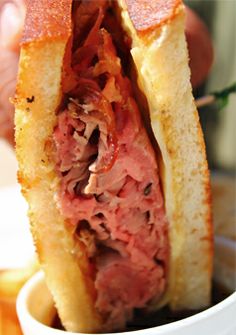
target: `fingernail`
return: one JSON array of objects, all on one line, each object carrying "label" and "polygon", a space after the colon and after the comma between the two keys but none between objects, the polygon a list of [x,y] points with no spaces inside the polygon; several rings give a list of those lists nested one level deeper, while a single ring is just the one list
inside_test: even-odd
[{"label": "fingernail", "polygon": [[2,46],[7,48],[10,47],[14,40],[17,34],[18,36],[19,32],[20,28],[21,30],[22,19],[20,11],[18,6],[11,2],[10,3],[6,3],[2,6],[0,14],[0,43]]}]

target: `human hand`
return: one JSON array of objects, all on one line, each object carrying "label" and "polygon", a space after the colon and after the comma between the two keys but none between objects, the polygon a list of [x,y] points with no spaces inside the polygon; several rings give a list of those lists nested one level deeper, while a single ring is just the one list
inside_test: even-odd
[{"label": "human hand", "polygon": [[9,143],[14,144],[14,106],[9,102],[9,98],[14,96],[19,56],[19,44],[22,31],[25,14],[25,4],[24,0],[0,0],[0,138],[2,137],[6,139]]},{"label": "human hand", "polygon": [[185,32],[188,46],[190,61],[189,65],[191,70],[191,81],[193,88],[198,87],[206,78],[211,68],[213,62],[214,54],[212,41],[210,35],[206,26],[204,23],[194,11],[187,7],[186,8],[186,25]]}]

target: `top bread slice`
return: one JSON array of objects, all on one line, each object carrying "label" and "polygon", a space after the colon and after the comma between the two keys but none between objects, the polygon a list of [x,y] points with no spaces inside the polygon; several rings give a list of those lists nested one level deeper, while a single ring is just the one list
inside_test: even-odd
[{"label": "top bread slice", "polygon": [[[203,139],[198,117],[191,90],[187,51],[184,33],[184,11],[182,5],[174,1],[167,20],[153,21],[147,26],[135,28],[134,12],[135,4],[140,6],[146,1],[136,0],[118,1],[121,13],[123,27],[132,38],[132,46],[131,53],[137,69],[139,86],[146,96],[149,108],[152,127],[161,152],[162,178],[166,209],[169,222],[170,250],[170,259],[168,289],[161,303],[157,302],[150,308],[155,308],[168,303],[174,309],[190,309],[201,308],[209,304],[212,264],[212,236],[210,202],[209,176]],[[94,306],[96,294],[92,280],[86,276],[87,260],[83,253],[75,249],[74,240],[66,226],[66,220],[59,212],[56,196],[60,181],[55,171],[54,162],[48,158],[48,141],[57,122],[56,111],[62,97],[61,81],[65,51],[71,36],[71,0],[50,1],[42,0],[39,5],[37,0],[29,2],[21,52],[16,97],[16,149],[19,166],[19,178],[23,193],[29,204],[29,214],[32,232],[41,264],[45,272],[47,283],[53,295],[61,320],[68,331],[97,332],[102,330],[102,321]]]}]

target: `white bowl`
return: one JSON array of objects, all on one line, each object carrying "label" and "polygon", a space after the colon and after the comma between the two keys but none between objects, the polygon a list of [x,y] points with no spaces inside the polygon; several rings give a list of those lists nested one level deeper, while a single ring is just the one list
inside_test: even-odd
[{"label": "white bowl", "polygon": [[[177,335],[236,335],[236,292],[235,292],[221,302],[204,311],[187,318],[161,326],[135,331],[116,333],[116,335],[168,335],[172,334]],[[54,312],[52,298],[45,284],[43,273],[39,272],[30,279],[21,290],[17,300],[17,311],[19,319],[24,335],[73,335],[76,333],[67,332],[55,329],[49,326],[53,318]]]}]

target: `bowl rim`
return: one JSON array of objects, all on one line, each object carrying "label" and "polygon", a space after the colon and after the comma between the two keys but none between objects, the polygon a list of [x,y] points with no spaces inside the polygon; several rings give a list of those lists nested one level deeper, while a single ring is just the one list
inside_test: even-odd
[{"label": "bowl rim", "polygon": [[[137,335],[148,335],[155,330],[162,331],[166,330],[173,329],[173,325],[176,330],[182,327],[186,327],[202,321],[214,315],[220,313],[224,309],[229,307],[234,304],[236,305],[236,290],[226,298],[215,305],[210,307],[205,310],[188,317],[182,319],[177,321],[162,325],[139,330],[135,330],[126,332],[110,333],[105,333],[104,335],[128,335],[132,334]],[[90,334],[68,332],[63,330],[54,329],[40,322],[36,319],[29,313],[27,300],[30,294],[38,285],[44,281],[44,273],[41,271],[39,271],[30,278],[24,285],[21,289],[17,297],[16,306],[17,314],[21,324],[23,324],[22,320],[24,317],[24,323],[28,325],[30,324],[33,326],[39,327],[43,330],[48,331],[51,329],[53,329],[53,335],[60,335],[64,334],[73,335],[77,334],[82,335],[88,335]],[[95,335],[101,335],[103,334],[92,334]]]}]

